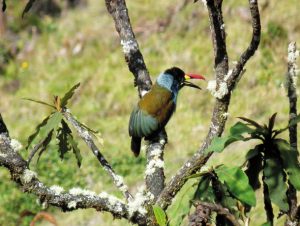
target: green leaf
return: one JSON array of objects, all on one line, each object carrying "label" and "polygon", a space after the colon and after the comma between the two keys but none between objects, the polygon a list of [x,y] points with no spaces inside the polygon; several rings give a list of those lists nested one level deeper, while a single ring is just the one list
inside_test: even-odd
[{"label": "green leaf", "polygon": [[37,135],[39,136],[41,140],[46,138],[48,135],[52,130],[56,131],[61,121],[63,116],[62,115],[60,112],[55,112],[45,119],[44,119],[42,123],[38,125],[35,133],[28,138],[28,143],[27,148],[28,148],[30,144],[35,142],[37,139]]},{"label": "green leaf", "polygon": [[65,153],[71,150],[71,146],[68,141],[68,134],[72,133],[71,132],[71,131],[67,124],[64,120],[61,121],[62,127],[58,129],[57,138],[59,142],[58,145],[59,146],[60,158],[63,159]]},{"label": "green leaf", "polygon": [[271,226],[273,225],[269,222],[266,222],[261,225],[262,226]]},{"label": "green leaf", "polygon": [[242,202],[251,206],[255,206],[256,205],[256,201],[255,194],[252,188],[249,184],[249,181],[247,175],[238,167],[227,167],[223,165],[215,169],[216,175],[217,173],[218,178],[221,182],[226,184],[230,193]]},{"label": "green leaf", "polygon": [[191,201],[194,195],[196,188],[195,184],[199,181],[196,179],[189,179],[185,184],[179,192],[173,201],[170,207],[167,209],[167,213],[171,220],[170,221],[170,225],[175,226],[180,226],[183,220],[188,213],[189,213],[191,205]]},{"label": "green leaf", "polygon": [[156,222],[157,222],[159,226],[166,226],[167,224],[167,218],[165,213],[164,210],[157,205],[154,205],[152,206],[153,210],[156,220]]},{"label": "green leaf", "polygon": [[29,136],[27,140],[27,144],[26,149],[28,149],[32,142],[36,137],[38,135],[41,128],[42,127],[45,125],[52,114],[48,116],[41,122],[41,123],[37,125],[35,132]]},{"label": "green leaf", "polygon": [[44,105],[45,105],[52,108],[56,109],[55,106],[50,104],[43,101],[36,100],[29,98],[22,98],[22,99],[30,101]]},{"label": "green leaf", "polygon": [[272,202],[278,206],[282,211],[288,211],[289,207],[287,200],[286,192],[287,190],[287,186],[284,180],[284,174],[280,161],[276,159],[271,158],[273,159],[268,159],[265,161],[264,172],[264,182],[267,184],[270,198]]},{"label": "green leaf", "polygon": [[79,168],[81,166],[82,158],[81,154],[80,153],[80,148],[79,150],[78,145],[76,141],[74,140],[72,135],[70,134],[68,134],[68,140],[72,147],[73,151],[74,154],[77,160],[77,164]]},{"label": "green leaf", "polygon": [[43,142],[39,152],[37,162],[38,162],[41,156],[47,148],[51,141],[52,140],[53,130],[51,130],[49,134],[47,136]]},{"label": "green leaf", "polygon": [[270,132],[272,131],[274,126],[277,113],[274,113],[269,120],[269,124],[268,128]]},{"label": "green leaf", "polygon": [[211,185],[210,186],[211,181],[211,177],[208,175],[204,175],[206,176],[201,177],[194,195],[194,200],[198,200],[202,201],[209,202],[213,203],[215,201],[215,197],[214,192]]},{"label": "green leaf", "polygon": [[235,125],[230,128],[230,134],[229,136],[219,137],[214,137],[211,144],[206,151],[207,152],[212,152],[210,151],[217,152],[221,152],[229,145],[237,141],[240,141],[245,139],[242,135],[242,134],[247,133],[253,133],[251,132],[255,131],[245,124],[241,122],[237,122]]},{"label": "green leaf", "polygon": [[276,139],[275,142],[279,151],[281,158],[283,162],[283,165],[288,175],[288,178],[292,185],[299,191],[300,189],[300,165],[298,159],[299,154],[296,150],[290,149],[290,146],[288,142],[282,139]]},{"label": "green leaf", "polygon": [[235,125],[230,128],[230,134],[233,136],[238,136],[243,134],[244,133],[252,133],[254,130],[247,125],[241,122],[237,122]]},{"label": "green leaf", "polygon": [[72,87],[64,96],[61,100],[61,106],[62,108],[66,106],[68,102],[69,98],[70,100],[74,94],[75,90],[80,86],[80,83],[78,83]]},{"label": "green leaf", "polygon": [[257,128],[261,128],[263,127],[256,122],[250,119],[243,117],[237,117],[240,119],[247,122]]}]

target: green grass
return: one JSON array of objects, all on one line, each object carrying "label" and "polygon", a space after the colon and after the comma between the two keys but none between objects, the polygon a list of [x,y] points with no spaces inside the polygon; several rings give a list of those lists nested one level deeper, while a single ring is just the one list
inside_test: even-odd
[{"label": "green grass", "polygon": [[[24,33],[19,44],[24,47],[29,42],[34,42],[34,49],[20,56],[17,61],[10,63],[6,73],[0,77],[0,109],[12,136],[18,138],[25,146],[27,137],[34,131],[35,125],[43,119],[49,112],[48,108],[20,99],[26,97],[51,101],[52,95],[63,95],[65,91],[78,82],[82,84],[70,104],[71,111],[80,121],[101,132],[104,142],[102,149],[104,154],[113,165],[118,173],[125,175],[125,180],[133,191],[142,184],[145,161],[143,153],[139,159],[135,159],[129,150],[130,144],[127,125],[130,111],[138,99],[136,90],[133,86],[133,78],[126,65],[112,19],[106,11],[104,1],[90,0],[87,8],[65,12],[64,16],[56,20],[47,17],[43,22],[43,32],[40,36],[32,38]],[[287,121],[288,104],[284,89],[281,88],[286,70],[287,45],[289,41],[300,41],[300,16],[296,9],[298,0],[282,1],[270,1],[268,6],[261,14],[263,37],[259,50],[246,66],[247,71],[233,93],[229,113],[228,125],[232,125],[238,116],[245,116],[264,123],[272,113],[278,112],[278,126],[284,126]],[[153,79],[165,68],[176,65],[188,71],[203,73],[209,80],[214,79],[213,66],[213,53],[207,13],[200,0],[198,4],[190,4],[175,16],[170,26],[163,32],[151,32],[137,35],[140,47]],[[199,83],[204,89],[200,91],[185,89],[180,95],[176,112],[167,127],[169,142],[165,151],[167,181],[187,158],[192,155],[204,139],[209,125],[214,99],[205,88],[207,83]],[[82,167],[77,169],[75,158],[68,153],[67,159],[61,162],[55,149],[51,147],[42,158],[36,170],[46,184],[58,184],[67,188],[79,186],[99,192],[105,190],[120,195],[85,144],[79,143],[84,157]],[[251,37],[251,24],[242,18],[238,12],[241,7],[247,7],[245,0],[224,1],[224,16],[227,32],[227,47],[230,58],[230,64],[238,59],[240,54],[247,46]],[[35,205],[36,197],[23,195],[9,179],[6,169],[0,169],[1,180],[0,189],[4,194],[0,208],[0,224],[13,225],[22,210],[27,209],[37,211],[41,208]],[[155,26],[158,20],[164,18],[169,8],[174,6],[171,0],[157,2],[153,0],[127,1],[132,23],[134,29]],[[68,213],[63,213],[50,208],[60,225],[127,225],[126,221],[115,220],[108,214],[99,213],[93,210],[80,210]],[[240,165],[250,144],[238,144],[220,154],[215,155],[209,160],[209,165],[225,164]],[[252,214],[251,225],[258,225],[264,222],[263,207],[260,203]],[[76,43],[82,43],[84,49],[77,55],[72,55],[72,50]],[[8,89],[15,81],[19,81],[19,88],[14,90]],[[25,69],[20,66],[25,61],[29,63],[29,67]],[[11,202],[19,204],[12,208]]]}]

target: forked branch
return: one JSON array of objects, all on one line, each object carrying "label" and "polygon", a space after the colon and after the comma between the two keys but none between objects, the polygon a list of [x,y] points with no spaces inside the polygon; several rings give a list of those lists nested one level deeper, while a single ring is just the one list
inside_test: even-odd
[{"label": "forked branch", "polygon": [[209,17],[215,56],[215,66],[214,66],[216,74],[215,89],[216,98],[210,126],[207,136],[199,149],[179,170],[166,186],[160,195],[156,203],[165,209],[170,205],[172,200],[185,183],[188,177],[201,169],[202,166],[206,164],[212,153],[206,153],[205,151],[214,137],[222,135],[227,119],[227,113],[232,91],[234,86],[232,84],[236,83],[238,78],[246,63],[254,53],[258,46],[260,38],[260,18],[258,6],[256,0],[249,0],[249,4],[251,13],[251,18],[253,31],[252,40],[248,48],[241,56],[240,61],[234,70],[235,71],[228,81],[227,79],[228,73],[228,58],[226,50],[225,29],[222,14],[222,0],[207,0],[206,5],[208,9]]}]

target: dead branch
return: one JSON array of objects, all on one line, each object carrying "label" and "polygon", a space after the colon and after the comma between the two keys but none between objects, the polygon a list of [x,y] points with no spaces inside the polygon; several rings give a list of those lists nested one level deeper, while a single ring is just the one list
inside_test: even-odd
[{"label": "dead branch", "polygon": [[213,138],[217,136],[221,136],[227,120],[227,113],[230,102],[231,93],[236,82],[246,63],[256,50],[258,46],[260,38],[260,18],[258,6],[256,0],[249,0],[249,4],[251,13],[251,18],[253,31],[252,40],[246,51],[242,54],[239,62],[234,71],[228,80],[228,58],[226,49],[225,30],[222,14],[222,0],[207,0],[205,5],[207,6],[209,15],[214,49],[215,57],[215,66],[214,66],[216,74],[215,89],[213,93],[216,98],[210,126],[207,136],[199,149],[179,170],[166,186],[160,195],[156,203],[165,209],[170,205],[172,200],[187,180],[187,177],[195,173],[205,164],[212,154],[213,153],[205,153],[205,151],[210,144]]}]

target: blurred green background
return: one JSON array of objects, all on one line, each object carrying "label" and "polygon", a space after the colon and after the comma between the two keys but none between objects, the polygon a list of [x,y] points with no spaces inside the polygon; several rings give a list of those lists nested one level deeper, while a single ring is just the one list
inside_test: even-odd
[{"label": "blurred green background", "polygon": [[[101,148],[104,154],[117,172],[124,176],[133,193],[143,183],[145,160],[143,153],[139,158],[134,158],[130,151],[130,140],[128,134],[128,121],[131,110],[138,98],[132,75],[127,68],[113,21],[106,9],[104,1],[88,0],[82,1],[75,8],[56,0],[58,9],[46,13],[38,8],[33,9],[21,20],[21,13],[27,1],[7,1],[8,7],[5,13],[5,21],[0,42],[0,111],[9,129],[12,138],[17,138],[25,147],[28,136],[34,131],[35,126],[51,111],[44,106],[22,100],[22,98],[32,98],[52,102],[52,95],[62,95],[74,84],[82,82],[70,104],[71,111],[79,120],[92,128],[101,132],[104,143]],[[186,71],[202,73],[210,80],[214,79],[213,62],[213,52],[207,12],[201,1],[194,4],[190,0],[186,6],[179,10],[180,1],[131,0],[127,2],[133,28],[153,80],[163,70],[174,65],[181,67]],[[300,47],[300,17],[298,0],[278,1],[260,0],[262,28],[262,36],[260,48],[246,66],[246,72],[233,93],[230,107],[227,127],[237,121],[236,117],[245,116],[264,123],[272,113],[278,112],[277,126],[282,127],[288,123],[288,102],[283,85],[287,66],[287,46],[290,41],[298,41]],[[202,82],[203,91],[184,89],[180,95],[176,113],[168,124],[167,129],[169,141],[165,151],[165,171],[168,180],[185,161],[191,155],[195,152],[205,137],[210,120],[214,99],[206,89],[207,84]],[[84,159],[79,170],[73,155],[67,154],[64,160],[60,160],[58,151],[54,142],[41,158],[38,165],[33,162],[32,169],[38,173],[42,181],[48,185],[56,184],[62,186],[67,190],[77,186],[98,192],[105,191],[121,196],[90,151],[83,143],[79,142]],[[33,216],[20,217],[24,211],[39,212],[43,208],[36,203],[36,196],[22,193],[14,183],[10,181],[10,176],[6,169],[0,167],[0,225],[28,225]],[[227,40],[227,48],[229,55],[231,68],[249,43],[252,34],[248,8],[246,0],[229,0],[223,2],[223,9]],[[129,225],[125,220],[114,220],[109,214],[96,212],[95,210],[79,210],[65,214],[50,206],[46,211],[55,217],[59,225]],[[244,156],[250,144],[233,145],[223,153],[214,155],[208,165],[227,164],[238,166],[242,164]],[[251,214],[251,225],[258,225],[265,222],[263,207],[260,203]],[[279,219],[276,225],[282,225],[283,219]],[[27,151],[21,150],[23,156],[28,156]],[[258,201],[262,201],[261,196],[257,194]],[[38,225],[49,225],[44,221]],[[166,22],[171,18],[170,25]]]}]

